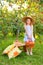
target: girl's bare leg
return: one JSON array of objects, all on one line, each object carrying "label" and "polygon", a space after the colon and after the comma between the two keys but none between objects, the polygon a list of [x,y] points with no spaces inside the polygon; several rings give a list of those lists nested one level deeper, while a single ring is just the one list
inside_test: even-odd
[{"label": "girl's bare leg", "polygon": [[27,55],[29,55],[29,51],[27,46],[24,46],[24,51],[25,51]]},{"label": "girl's bare leg", "polygon": [[[24,52],[25,51],[28,56],[29,54],[29,46],[28,48],[25,44],[24,48]],[[26,43],[26,42],[25,41],[25,43]]]},{"label": "girl's bare leg", "polygon": [[26,54],[29,55],[29,49],[30,48],[26,47]]},{"label": "girl's bare leg", "polygon": [[32,48],[30,48],[30,55],[33,55],[32,50]]}]

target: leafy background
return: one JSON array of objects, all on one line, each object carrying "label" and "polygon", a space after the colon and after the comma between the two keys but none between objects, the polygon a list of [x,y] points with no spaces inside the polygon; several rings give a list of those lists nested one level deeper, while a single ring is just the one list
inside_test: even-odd
[{"label": "leafy background", "polygon": [[[37,1],[31,0],[6,0],[2,1],[2,0],[0,2],[0,38],[4,38],[2,37],[6,38],[4,37],[11,35],[12,36],[16,35],[20,36],[24,36],[24,29],[22,19],[24,16],[32,16],[35,22],[34,29],[34,36],[36,34],[40,34],[38,35],[43,34],[43,2],[42,4],[43,0],[37,0],[39,1],[35,0]],[[13,5],[14,5],[14,6],[13,7]]]}]

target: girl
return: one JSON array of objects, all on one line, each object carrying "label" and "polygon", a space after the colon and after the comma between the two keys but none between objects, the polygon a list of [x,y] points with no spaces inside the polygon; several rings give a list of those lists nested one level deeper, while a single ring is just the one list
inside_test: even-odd
[{"label": "girl", "polygon": [[[33,23],[34,23],[32,18],[30,17],[25,17],[22,19],[24,23],[25,34],[24,41],[26,43],[26,47],[25,47],[27,55],[29,55],[29,53],[30,53],[31,56],[32,54],[32,49],[34,46],[34,40],[35,40],[33,36]],[[30,51],[30,52],[28,50],[29,47]]]}]

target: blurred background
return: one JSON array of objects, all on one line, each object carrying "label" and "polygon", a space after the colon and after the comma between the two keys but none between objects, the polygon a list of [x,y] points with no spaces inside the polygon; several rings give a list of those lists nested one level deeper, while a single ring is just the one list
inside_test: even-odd
[{"label": "blurred background", "polygon": [[[42,51],[43,47],[43,0],[0,0],[0,65],[43,65],[43,49]],[[33,56],[29,56],[31,55],[27,56],[24,51],[22,54],[21,52],[21,56],[20,54],[17,58],[14,58],[10,60],[9,61],[8,56],[4,55],[2,55],[3,50],[8,46],[14,43],[15,40],[17,39],[22,42],[24,43],[23,39],[24,37],[24,30],[25,32],[23,24],[24,25],[23,21],[22,23],[22,18],[25,16],[32,16],[32,18],[33,18],[35,22],[34,26],[34,30],[33,33],[34,31],[35,42],[35,46],[33,50]]]},{"label": "blurred background", "polygon": [[24,16],[32,16],[35,22],[34,29],[34,35],[37,39],[38,36],[41,37],[39,36],[43,34],[43,0],[0,0],[0,39],[3,39],[10,36],[11,37],[16,37],[16,36],[20,37],[24,37],[24,29],[22,19]]}]

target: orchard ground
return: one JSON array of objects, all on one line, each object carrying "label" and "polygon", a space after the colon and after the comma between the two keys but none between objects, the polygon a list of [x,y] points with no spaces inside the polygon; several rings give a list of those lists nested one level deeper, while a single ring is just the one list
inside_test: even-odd
[{"label": "orchard ground", "polygon": [[[35,43],[35,47],[33,49],[33,55],[31,57],[29,54],[29,56],[25,54],[27,53],[23,52],[18,56],[18,57],[10,59],[10,61],[7,55],[2,55],[3,50],[9,45],[13,43],[16,38],[14,37],[7,37],[9,38],[1,39],[0,42],[0,65],[43,65],[43,41],[40,41],[40,38],[38,39],[36,39]],[[23,38],[19,37],[21,38],[17,38],[22,42],[23,42]],[[41,36],[42,39],[43,37],[43,36]]]}]

